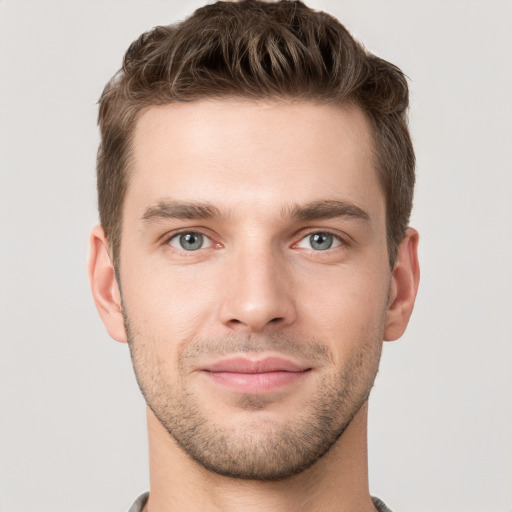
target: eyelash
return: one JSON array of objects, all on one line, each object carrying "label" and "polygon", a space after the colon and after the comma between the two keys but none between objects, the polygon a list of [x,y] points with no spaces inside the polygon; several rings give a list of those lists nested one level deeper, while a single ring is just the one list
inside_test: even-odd
[{"label": "eyelash", "polygon": [[183,248],[174,247],[170,244],[173,239],[177,239],[181,236],[186,235],[199,235],[203,237],[210,242],[211,246],[206,248],[220,248],[221,244],[213,240],[212,237],[206,234],[202,231],[198,229],[197,230],[191,229],[185,229],[181,231],[175,232],[171,235],[165,237],[164,244],[171,247],[175,250],[179,251],[183,253],[193,253],[205,248],[205,247],[201,247],[195,250],[187,250]]},{"label": "eyelash", "polygon": [[[164,238],[164,244],[179,252],[190,255],[204,249],[217,248],[221,248],[222,244],[215,242],[213,238],[199,229],[184,229]],[[290,247],[293,249],[303,249],[318,254],[327,253],[335,249],[339,249],[349,245],[346,240],[346,238],[339,235],[328,230],[320,230],[316,229],[303,234],[298,241],[294,242]],[[187,234],[194,235],[200,235],[210,242],[210,247],[200,247],[194,250],[188,250],[171,245],[172,240]],[[326,235],[333,238],[333,244],[337,244],[333,247],[329,247],[325,249],[317,249],[301,247],[298,245],[315,235]]]},{"label": "eyelash", "polygon": [[307,233],[302,236],[299,241],[292,244],[292,248],[301,249],[300,244],[315,235],[326,235],[332,237],[333,241],[333,244],[337,244],[333,247],[329,247],[325,249],[320,249],[316,250],[312,248],[304,248],[304,249],[318,253],[326,252],[332,250],[340,248],[347,245],[346,240],[338,234],[332,232],[328,230],[315,230]]}]

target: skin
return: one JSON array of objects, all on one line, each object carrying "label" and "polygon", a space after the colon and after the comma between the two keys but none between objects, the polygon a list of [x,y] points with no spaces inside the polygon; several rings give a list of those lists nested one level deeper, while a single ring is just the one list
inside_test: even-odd
[{"label": "skin", "polygon": [[[151,488],[147,510],[163,512],[174,510],[271,511],[374,511],[368,488],[366,440],[367,398],[376,376],[383,340],[394,340],[403,334],[413,308],[419,277],[416,231],[410,228],[401,244],[394,268],[389,268],[385,223],[385,202],[373,162],[369,123],[358,108],[321,105],[308,102],[254,102],[225,99],[152,107],[144,112],[136,126],[131,177],[124,205],[119,273],[123,296],[116,281],[106,238],[100,226],[92,231],[89,272],[97,308],[111,337],[129,343],[137,379],[147,401]],[[204,368],[236,355],[254,361],[277,356],[301,367],[296,380],[260,388],[253,381],[227,385]],[[179,244],[184,232],[204,234],[204,246],[189,252]],[[321,251],[312,243],[312,234],[333,234],[331,247]],[[283,440],[291,436],[306,454],[300,462]],[[319,439],[307,441],[311,436],[300,436],[301,424]]]}]

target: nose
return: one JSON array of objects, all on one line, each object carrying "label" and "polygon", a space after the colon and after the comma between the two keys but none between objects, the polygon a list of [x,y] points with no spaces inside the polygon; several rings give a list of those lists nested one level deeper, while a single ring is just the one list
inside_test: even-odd
[{"label": "nose", "polygon": [[266,329],[280,328],[292,324],[296,318],[296,309],[293,294],[293,288],[290,273],[284,262],[271,249],[265,251],[238,251],[228,263],[228,267],[225,272],[222,284],[223,292],[223,301],[220,308],[221,322],[232,330],[250,332],[260,332]]}]

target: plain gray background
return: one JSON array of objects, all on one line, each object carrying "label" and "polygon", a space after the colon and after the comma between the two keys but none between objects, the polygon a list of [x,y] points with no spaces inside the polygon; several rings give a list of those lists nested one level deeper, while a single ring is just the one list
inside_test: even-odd
[{"label": "plain gray background", "polygon": [[[511,0],[418,1],[366,0],[310,1],[310,5],[334,13],[369,49],[400,66],[411,79],[411,128],[417,151],[418,177],[413,223],[421,233],[422,284],[408,333],[399,341],[386,345],[370,408],[370,481],[372,493],[383,498],[395,511],[433,512],[512,511],[512,4]],[[96,313],[89,291],[86,275],[88,231],[97,220],[95,200],[95,154],[98,141],[95,104],[107,79],[116,71],[130,42],[146,29],[183,18],[203,1],[44,1],[0,0],[0,178],[0,295],[0,512],[126,511],[134,498],[148,487],[144,405],[132,374],[127,347],[109,339]]]}]

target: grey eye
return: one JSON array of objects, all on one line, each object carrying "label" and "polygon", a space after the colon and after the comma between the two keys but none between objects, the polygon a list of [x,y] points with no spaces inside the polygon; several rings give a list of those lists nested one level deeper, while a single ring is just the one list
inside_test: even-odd
[{"label": "grey eye", "polygon": [[169,244],[173,247],[187,251],[195,251],[203,248],[205,244],[205,240],[210,240],[202,234],[197,232],[189,232],[187,233],[183,233],[176,235],[170,239]]},{"label": "grey eye", "polygon": [[334,238],[332,234],[326,233],[316,233],[309,236],[309,239],[311,247],[316,250],[325,250],[329,249],[333,246]]},{"label": "grey eye", "polygon": [[317,232],[309,235],[304,238],[296,245],[301,248],[308,249],[316,251],[324,251],[333,248],[341,246],[343,242],[339,237],[333,234],[326,232]]}]

